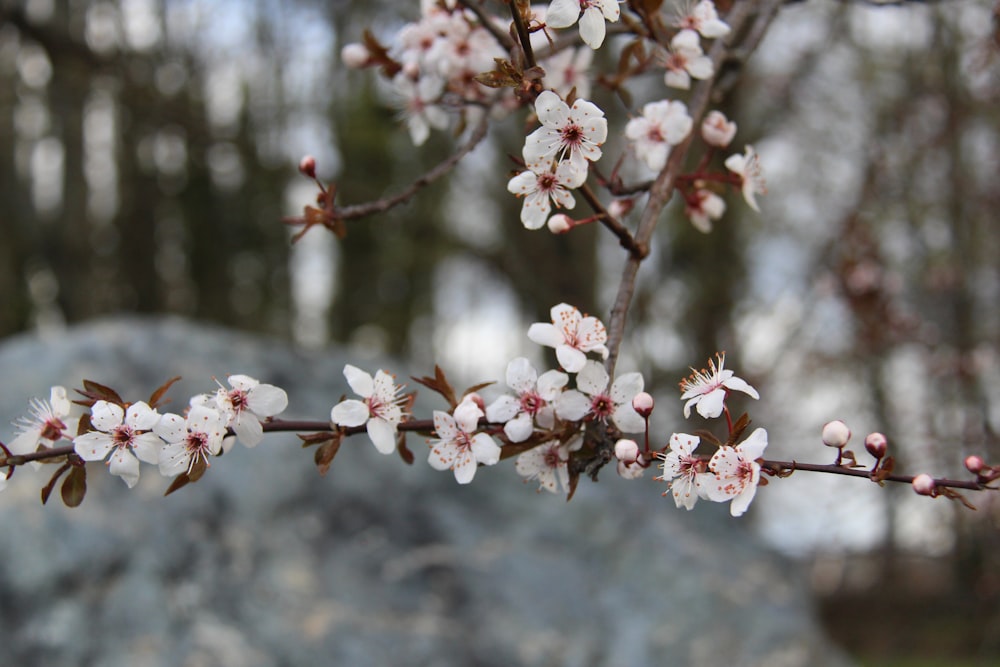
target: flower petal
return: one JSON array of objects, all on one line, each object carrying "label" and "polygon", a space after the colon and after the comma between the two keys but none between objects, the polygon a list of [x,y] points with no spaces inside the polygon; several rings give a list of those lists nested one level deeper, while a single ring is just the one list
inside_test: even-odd
[{"label": "flower petal", "polygon": [[109,460],[109,471],[114,475],[120,476],[125,482],[129,488],[133,488],[138,481],[140,473],[138,459],[134,456],[125,448],[118,447]]},{"label": "flower petal", "polygon": [[359,400],[351,399],[347,399],[333,407],[331,411],[331,421],[341,426],[354,427],[365,423],[370,418],[370,411],[367,405]]},{"label": "flower petal", "polygon": [[377,450],[382,454],[388,455],[393,453],[396,449],[396,438],[397,430],[395,424],[380,418],[375,418],[368,421],[367,428],[367,432],[370,439]]}]

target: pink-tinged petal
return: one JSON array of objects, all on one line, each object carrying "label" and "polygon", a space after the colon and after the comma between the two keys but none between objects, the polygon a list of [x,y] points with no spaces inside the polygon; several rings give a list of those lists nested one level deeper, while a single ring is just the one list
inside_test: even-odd
[{"label": "pink-tinged petal", "polygon": [[176,442],[176,443],[168,445],[161,449],[158,463],[160,472],[163,476],[172,477],[186,471],[190,462],[190,458],[183,442]]},{"label": "pink-tinged petal", "polygon": [[247,412],[241,412],[236,417],[232,426],[239,440],[247,447],[252,448],[259,444],[263,439],[263,428],[256,416]]},{"label": "pink-tinged petal", "polygon": [[690,76],[696,79],[702,80],[710,78],[714,73],[714,67],[710,58],[704,55],[690,59],[687,64],[686,69]]},{"label": "pink-tinged petal", "polygon": [[549,405],[540,409],[535,415],[535,421],[542,429],[551,429],[555,423],[555,411],[553,405]]},{"label": "pink-tinged petal", "polygon": [[441,471],[451,469],[455,460],[455,456],[458,452],[458,448],[449,442],[432,443],[428,458],[428,463],[433,469]]},{"label": "pink-tinged petal", "polygon": [[102,400],[98,400],[91,409],[91,423],[93,427],[100,431],[109,432],[117,426],[122,424],[126,412],[118,405]]},{"label": "pink-tinged petal", "polygon": [[519,443],[528,439],[534,430],[533,425],[533,421],[530,415],[526,413],[522,413],[506,422],[503,429],[509,440],[514,443]]},{"label": "pink-tinged petal", "polygon": [[675,433],[671,435],[670,446],[671,450],[679,454],[687,456],[691,455],[700,442],[701,437],[683,433]]},{"label": "pink-tinged petal", "polygon": [[746,486],[742,492],[733,499],[730,505],[730,512],[732,517],[738,517],[745,513],[749,506],[755,496],[757,484],[753,483]]},{"label": "pink-tinged petal", "polygon": [[594,4],[599,7],[605,18],[610,22],[617,22],[620,16],[620,10],[618,0],[597,0]]},{"label": "pink-tinged petal", "polygon": [[367,428],[367,432],[370,439],[375,447],[380,453],[385,455],[392,454],[396,449],[396,438],[397,430],[395,425],[385,420],[378,418],[368,420]]},{"label": "pink-tinged petal", "polygon": [[555,93],[551,91],[544,91],[536,98],[535,107],[536,113],[540,122],[548,128],[560,128],[569,121],[570,113],[570,109],[562,99]]},{"label": "pink-tinged petal", "polygon": [[[31,428],[19,434],[7,445],[12,454],[19,455],[29,454],[37,450],[41,434],[41,428]],[[37,462],[32,462],[40,466],[41,464]]]},{"label": "pink-tinged petal", "polygon": [[452,469],[456,479],[459,484],[467,484],[471,482],[476,474],[477,464],[472,452],[468,450],[463,450],[458,453],[453,464]]},{"label": "pink-tinged petal", "polygon": [[74,449],[79,456],[86,461],[96,461],[103,460],[112,448],[113,444],[111,438],[108,434],[100,432],[89,432],[76,437],[73,441]]},{"label": "pink-tinged petal", "polygon": [[260,384],[259,381],[249,376],[242,374],[235,374],[227,377],[228,382],[232,388],[239,390],[248,392],[254,389]]},{"label": "pink-tinged petal", "polygon": [[435,410],[433,413],[433,419],[436,433],[439,439],[447,442],[455,439],[460,433],[459,428],[454,417],[446,412]]},{"label": "pink-tinged petal", "polygon": [[549,370],[541,375],[537,381],[537,392],[545,401],[552,401],[562,390],[568,383],[569,378],[567,374],[556,370]]},{"label": "pink-tinged petal", "polygon": [[174,443],[183,439],[186,433],[186,420],[182,417],[173,413],[168,413],[161,416],[160,420],[153,429],[156,434],[168,443]]},{"label": "pink-tinged petal", "polygon": [[591,404],[589,399],[585,395],[578,391],[574,390],[569,390],[560,394],[556,401],[555,410],[557,416],[561,419],[569,421],[580,421],[590,410]]},{"label": "pink-tinged petal", "polygon": [[583,15],[579,20],[579,27],[581,39],[589,46],[593,49],[598,49],[602,44],[605,38],[606,32],[606,27],[605,18],[601,10],[596,7],[590,7],[584,11]]},{"label": "pink-tinged petal", "polygon": [[723,386],[731,390],[743,392],[755,399],[759,399],[759,394],[754,388],[741,378],[733,377],[722,382]]},{"label": "pink-tinged petal", "polygon": [[564,303],[560,303],[550,309],[550,316],[553,323],[562,330],[569,330],[576,331],[583,317],[579,310],[574,306]]},{"label": "pink-tinged petal", "polygon": [[646,423],[642,416],[637,413],[630,403],[616,408],[612,414],[612,419],[616,426],[622,431],[626,433],[640,433],[646,431]]},{"label": "pink-tinged petal", "polygon": [[761,428],[757,428],[753,433],[736,448],[745,460],[750,461],[754,461],[762,456],[768,444],[767,433],[765,429]]},{"label": "pink-tinged petal", "polygon": [[565,371],[572,373],[580,372],[587,360],[585,354],[578,349],[565,345],[558,345],[556,348],[556,355],[560,365]]},{"label": "pink-tinged petal", "polygon": [[492,437],[484,433],[480,433],[472,438],[471,445],[471,450],[475,457],[476,461],[488,466],[493,465],[499,462],[501,453],[501,448]]},{"label": "pink-tinged petal", "polygon": [[529,339],[533,342],[540,345],[552,347],[556,347],[565,343],[565,337],[561,329],[550,323],[535,323],[530,326],[527,334]]},{"label": "pink-tinged petal", "polygon": [[521,408],[520,401],[515,397],[508,395],[503,395],[487,406],[485,412],[487,420],[494,423],[504,423],[514,418],[520,412]]},{"label": "pink-tinged petal", "polygon": [[579,371],[576,380],[577,388],[587,394],[592,396],[603,393],[607,388],[609,380],[608,373],[600,363],[592,360],[587,360]]},{"label": "pink-tinged petal", "polygon": [[716,418],[720,416],[723,410],[726,394],[724,389],[718,388],[702,396],[697,403],[697,410],[700,415],[705,418]]},{"label": "pink-tinged petal", "polygon": [[374,382],[372,377],[369,373],[349,364],[345,366],[343,373],[349,385],[354,392],[359,395],[366,398],[371,396],[374,390]]},{"label": "pink-tinged petal", "polygon": [[551,207],[548,195],[540,192],[536,192],[527,196],[523,201],[520,219],[525,228],[532,230],[536,230],[545,226]]},{"label": "pink-tinged petal", "polygon": [[458,427],[460,429],[466,433],[473,433],[478,427],[479,420],[485,415],[479,406],[471,400],[465,399],[454,409],[454,420]]},{"label": "pink-tinged petal", "polygon": [[[582,170],[578,169],[571,161],[565,160],[560,162],[556,169],[556,173],[557,181],[565,187],[571,189],[580,187],[586,182],[588,171],[585,160]],[[568,206],[564,206],[564,208],[572,208],[576,205],[575,204]]]},{"label": "pink-tinged petal", "polygon": [[677,508],[683,507],[688,510],[692,510],[698,500],[698,496],[694,480],[687,477],[675,479],[671,484],[671,491]]},{"label": "pink-tinged petal", "polygon": [[133,488],[138,481],[140,473],[139,468],[139,460],[124,448],[117,448],[109,460],[109,470],[111,474],[119,476],[123,479],[129,488]]},{"label": "pink-tinged petal", "polygon": [[686,90],[690,89],[691,82],[691,78],[686,70],[669,70],[665,73],[664,80],[666,86],[682,90]]},{"label": "pink-tinged petal", "polygon": [[557,189],[552,192],[551,196],[556,205],[561,208],[569,210],[575,208],[575,198],[569,191],[562,189]]},{"label": "pink-tinged petal", "polygon": [[644,382],[641,374],[637,372],[633,372],[622,375],[616,378],[611,387],[610,395],[613,401],[617,404],[630,403],[634,397],[644,389]]},{"label": "pink-tinged petal", "polygon": [[519,357],[510,361],[507,366],[506,373],[506,381],[508,386],[519,394],[533,390],[537,381],[537,372],[527,358]]},{"label": "pink-tinged petal", "polygon": [[367,422],[370,416],[370,411],[367,405],[359,400],[351,399],[347,399],[333,407],[331,411],[331,420],[339,426],[354,427],[359,426]]},{"label": "pink-tinged petal", "polygon": [[545,14],[545,22],[547,26],[554,28],[565,28],[571,26],[576,23],[580,15],[580,7],[579,0],[552,0]]},{"label": "pink-tinged petal", "polygon": [[125,414],[125,423],[134,429],[146,431],[151,430],[159,421],[160,415],[145,403],[140,401],[129,406]]},{"label": "pink-tinged petal", "polygon": [[513,194],[523,196],[528,194],[537,190],[537,185],[538,177],[533,171],[527,170],[521,172],[509,180],[507,186],[508,191]]},{"label": "pink-tinged petal", "polygon": [[140,461],[154,465],[158,464],[160,451],[164,443],[158,436],[153,433],[144,433],[135,437],[132,444],[132,451]]},{"label": "pink-tinged petal", "polygon": [[374,377],[373,390],[373,396],[384,402],[391,402],[395,400],[397,392],[397,387],[395,383],[395,379],[392,374],[380,369],[376,373]]},{"label": "pink-tinged petal", "polygon": [[71,410],[71,402],[68,397],[66,389],[61,386],[53,386],[50,390],[50,405],[54,414],[61,418],[68,416]]},{"label": "pink-tinged petal", "polygon": [[282,389],[273,385],[267,384],[260,384],[248,395],[248,408],[260,417],[270,417],[281,413],[287,408],[288,402],[287,393]]}]

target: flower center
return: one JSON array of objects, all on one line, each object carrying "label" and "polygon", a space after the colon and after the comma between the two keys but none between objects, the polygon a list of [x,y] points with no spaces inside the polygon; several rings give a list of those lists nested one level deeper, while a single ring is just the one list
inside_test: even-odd
[{"label": "flower center", "polygon": [[547,405],[547,402],[536,393],[532,392],[526,392],[521,395],[520,402],[522,411],[532,416],[534,416],[543,408]]},{"label": "flower center", "polygon": [[40,438],[54,442],[60,438],[64,429],[66,428],[64,423],[60,420],[54,417],[52,417],[44,422],[40,431]]},{"label": "flower center", "polygon": [[114,446],[124,449],[132,446],[132,442],[134,435],[133,429],[127,425],[123,424],[114,428],[111,434],[111,439]]},{"label": "flower center", "polygon": [[570,123],[560,130],[560,134],[563,144],[571,149],[579,146],[582,142],[584,135],[583,129],[578,125]]},{"label": "flower center", "polygon": [[608,395],[603,394],[599,394],[592,397],[591,408],[592,415],[599,421],[606,421],[609,416],[614,412],[614,403]]},{"label": "flower center", "polygon": [[239,412],[246,408],[248,400],[246,392],[242,390],[234,389],[229,392],[228,396],[233,408],[237,412]]},{"label": "flower center", "polygon": [[558,445],[555,445],[548,448],[543,455],[543,460],[545,465],[550,468],[556,468],[560,465],[562,461],[559,455],[558,449]]}]

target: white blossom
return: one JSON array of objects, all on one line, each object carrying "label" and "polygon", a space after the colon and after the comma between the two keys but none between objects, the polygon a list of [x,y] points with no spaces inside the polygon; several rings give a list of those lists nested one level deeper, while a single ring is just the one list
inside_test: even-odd
[{"label": "white blossom", "polygon": [[491,437],[484,433],[476,433],[479,420],[484,414],[477,404],[467,397],[454,409],[454,415],[441,411],[434,411],[433,418],[437,440],[432,441],[428,461],[430,466],[437,470],[452,470],[458,484],[467,484],[473,480],[478,464],[493,465],[499,461],[501,449]]},{"label": "white blossom", "polygon": [[691,79],[709,79],[714,73],[714,67],[711,59],[702,52],[699,35],[694,30],[680,30],[672,39],[669,50],[663,60],[663,65],[667,69],[664,79],[666,86],[686,90],[690,88]]},{"label": "white blossom", "polygon": [[625,135],[631,142],[638,158],[654,171],[661,171],[666,163],[672,146],[677,145],[689,135],[694,124],[683,102],[663,100],[644,105],[640,116],[629,120],[625,129]]},{"label": "white blossom", "polygon": [[692,375],[681,381],[681,400],[685,400],[684,411],[685,418],[689,418],[691,407],[696,407],[699,414],[705,418],[715,418],[721,415],[728,391],[740,391],[756,399],[760,398],[758,392],[744,380],[734,376],[734,371],[724,369],[725,354],[721,353],[717,355],[718,365],[713,360],[709,359],[709,369],[696,371],[692,368]]},{"label": "white blossom", "polygon": [[579,29],[582,40],[593,49],[599,48],[603,43],[606,33],[605,20],[612,22],[617,22],[620,16],[620,9],[618,5],[618,0],[552,0],[546,12],[546,22],[549,27],[556,28],[565,28],[571,26],[579,21]]},{"label": "white blossom", "polygon": [[491,422],[504,424],[504,432],[510,441],[516,443],[526,441],[532,433],[536,423],[543,428],[550,428],[554,425],[555,417],[553,402],[568,382],[568,376],[564,373],[554,370],[548,371],[539,376],[534,368],[526,358],[520,357],[509,362],[506,372],[507,385],[516,392],[516,396],[505,395],[498,398],[485,409],[486,418]]},{"label": "white blossom", "polygon": [[209,465],[208,458],[219,454],[226,431],[225,418],[221,412],[204,405],[193,405],[189,410],[186,418],[176,414],[168,413],[163,415],[152,430],[167,443],[160,450],[158,461],[161,474],[172,477],[184,472],[190,472],[198,459]]},{"label": "white blossom", "polygon": [[522,152],[527,167],[538,174],[556,162],[567,160],[577,173],[573,187],[577,187],[585,181],[588,168],[587,162],[599,160],[602,154],[600,146],[607,140],[608,125],[603,111],[593,103],[583,99],[577,99],[571,108],[553,91],[543,91],[535,101],[536,114],[541,125],[527,137]]},{"label": "white blossom", "polygon": [[[66,422],[72,408],[65,388],[61,386],[52,386],[49,400],[32,399],[29,404],[29,415],[13,422],[20,433],[6,446],[13,455],[24,455],[34,453],[41,446],[51,448],[55,442],[65,437],[70,425]],[[32,467],[38,468],[42,464],[32,461]]]},{"label": "white blossom", "polygon": [[632,399],[643,390],[643,377],[637,372],[627,373],[616,378],[609,388],[609,376],[602,364],[592,360],[587,360],[577,376],[577,390],[566,391],[557,399],[556,410],[557,416],[568,421],[576,421],[587,418],[605,422],[609,419],[622,431],[628,433],[638,433],[646,431],[646,424],[644,418],[636,412],[632,404]]},{"label": "white blossom", "polygon": [[581,370],[586,360],[586,352],[598,351],[606,360],[610,351],[606,348],[607,334],[604,324],[595,317],[582,315],[578,309],[568,304],[562,303],[553,307],[550,312],[553,323],[535,323],[530,326],[528,333],[529,339],[538,344],[555,348],[558,361],[564,370],[573,373]]},{"label": "white blossom", "polygon": [[288,400],[286,392],[282,389],[273,385],[262,383],[247,375],[235,374],[226,377],[231,388],[227,389],[220,384],[210,407],[214,407],[226,417],[227,427],[231,427],[240,441],[248,447],[254,447],[263,440],[263,431],[261,421],[281,413],[287,408]]},{"label": "white blossom", "polygon": [[396,438],[399,424],[404,416],[399,395],[402,387],[394,382],[393,376],[382,370],[378,370],[373,378],[370,374],[348,363],[344,369],[344,375],[353,391],[364,400],[347,399],[334,406],[331,411],[331,421],[341,426],[352,427],[365,425],[370,439],[377,450],[383,454],[390,454],[396,450]]},{"label": "white blossom", "polygon": [[583,441],[581,437],[577,437],[566,443],[555,441],[544,443],[519,455],[515,461],[515,471],[527,481],[537,479],[539,483],[539,491],[543,490],[553,493],[558,493],[561,489],[567,493],[569,489],[568,461],[570,452],[580,449]]},{"label": "white blossom", "polygon": [[663,472],[661,476],[654,478],[666,482],[678,508],[683,507],[690,511],[700,497],[705,497],[704,485],[713,476],[705,471],[705,465],[693,453],[701,439],[697,436],[681,433],[673,433],[669,444],[670,452],[657,455],[662,461],[661,468]]},{"label": "white blossom", "polygon": [[579,185],[577,174],[569,162],[561,162],[554,172],[547,167],[538,173],[531,170],[522,171],[508,181],[508,191],[524,199],[520,218],[525,228],[533,230],[540,229],[545,225],[551,210],[550,200],[560,208],[571,209],[575,207],[575,199],[569,189]]},{"label": "white blossom", "polygon": [[767,190],[765,180],[758,156],[751,145],[746,145],[744,154],[734,154],[725,160],[725,167],[740,177],[742,194],[748,205],[755,211],[760,212],[756,199],[756,194],[766,194]]},{"label": "white blossom", "polygon": [[73,440],[74,450],[84,461],[102,461],[110,455],[108,462],[110,474],[120,476],[130,489],[137,483],[140,475],[139,461],[158,465],[162,440],[151,430],[159,423],[160,415],[146,403],[141,401],[128,406],[127,410],[116,404],[100,400],[92,405],[90,423],[95,430],[79,435]]},{"label": "white blossom", "polygon": [[705,482],[704,490],[708,499],[718,502],[731,501],[730,512],[733,517],[740,516],[746,511],[754,497],[759,483],[761,466],[756,460],[762,456],[767,444],[767,432],[762,428],[758,428],[742,443],[735,447],[724,446],[719,448],[709,462],[708,466],[713,476]]}]

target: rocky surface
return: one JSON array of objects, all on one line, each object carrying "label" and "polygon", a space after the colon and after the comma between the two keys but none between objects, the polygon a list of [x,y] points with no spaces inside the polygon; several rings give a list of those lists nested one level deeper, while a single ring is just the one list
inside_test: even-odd
[{"label": "rocky surface", "polygon": [[[0,665],[186,666],[373,665],[493,666],[558,665],[838,667],[850,663],[820,635],[807,597],[789,564],[766,550],[720,506],[678,512],[649,479],[626,483],[609,474],[599,485],[584,483],[571,504],[522,484],[510,464],[481,470],[469,488],[427,467],[421,438],[409,439],[418,461],[410,468],[395,457],[382,457],[363,439],[348,440],[327,476],[321,478],[293,435],[272,435],[253,451],[237,445],[197,484],[163,499],[167,482],[147,465],[135,490],[91,464],[89,494],[80,509],[68,510],[55,498],[44,508],[37,500],[45,476],[19,470],[0,498],[4,521],[0,539]],[[5,423],[24,413],[30,396],[47,397],[51,383],[77,386],[83,377],[111,385],[137,401],[173,374],[185,377],[169,394],[180,407],[191,394],[212,389],[212,375],[243,372],[288,389],[291,405],[288,416],[323,419],[346,388],[342,354],[307,355],[275,342],[176,320],[115,319],[96,322],[51,339],[20,337],[0,343],[0,419]]]}]

